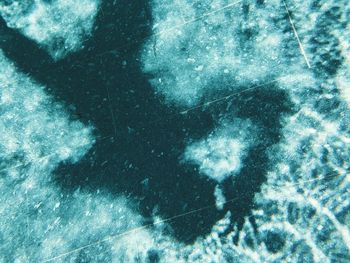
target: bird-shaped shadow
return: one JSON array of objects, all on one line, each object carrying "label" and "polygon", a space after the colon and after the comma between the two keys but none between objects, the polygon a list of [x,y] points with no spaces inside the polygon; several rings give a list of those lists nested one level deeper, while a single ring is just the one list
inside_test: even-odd
[{"label": "bird-shaped shadow", "polygon": [[[63,191],[73,191],[79,188],[93,192],[99,189],[104,189],[117,196],[123,195],[138,203],[138,210],[145,218],[145,224],[152,222],[152,216],[155,212],[163,218],[169,218],[192,211],[198,211],[169,221],[172,235],[182,242],[192,242],[199,236],[209,233],[212,227],[227,211],[231,211],[233,223],[238,223],[240,230],[244,219],[252,210],[254,195],[260,188],[265,179],[265,174],[268,167],[267,148],[278,142],[280,130],[279,117],[291,109],[286,94],[271,84],[269,89],[253,90],[211,107],[190,111],[186,114],[176,114],[180,109],[166,105],[149,84],[147,75],[142,72],[139,58],[144,42],[151,33],[152,18],[148,1],[131,1],[121,0],[115,6],[114,1],[102,1],[91,37],[83,43],[84,49],[55,62],[42,48],[1,21],[1,47],[8,58],[15,62],[18,68],[46,87],[48,93],[66,105],[66,109],[72,117],[95,127],[96,143],[87,155],[78,163],[73,165],[63,164],[57,169],[55,181]],[[250,119],[264,131],[257,140],[257,146],[250,151],[240,174],[233,179],[227,179],[222,185],[227,199],[234,199],[234,202],[228,202],[222,211],[215,209],[214,191],[217,183],[199,174],[197,167],[179,161],[184,151],[188,137],[194,140],[206,137],[215,127],[215,120],[222,114],[229,116]],[[204,206],[211,208],[201,210]]]}]

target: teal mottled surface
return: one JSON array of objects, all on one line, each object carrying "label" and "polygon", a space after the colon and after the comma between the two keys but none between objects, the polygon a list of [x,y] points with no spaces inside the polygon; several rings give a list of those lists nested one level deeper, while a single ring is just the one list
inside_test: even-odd
[{"label": "teal mottled surface", "polygon": [[0,262],[350,262],[350,125],[350,5],[348,1],[250,0],[243,1],[213,0],[208,1],[170,0],[131,1],[115,0],[42,0],[30,1],[2,0],[0,7]]}]

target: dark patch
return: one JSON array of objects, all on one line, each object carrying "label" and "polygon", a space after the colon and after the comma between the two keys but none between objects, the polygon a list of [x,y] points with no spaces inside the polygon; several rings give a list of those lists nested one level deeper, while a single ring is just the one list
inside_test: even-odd
[{"label": "dark patch", "polygon": [[173,229],[172,235],[185,242],[192,242],[196,237],[209,233],[213,224],[223,215],[215,209],[214,191],[215,183],[199,176],[195,167],[179,165],[179,159],[185,147],[184,138],[200,138],[213,129],[213,120],[209,112],[198,112],[182,115],[176,113],[173,109],[163,105],[155,95],[144,74],[140,70],[139,59],[139,51],[145,38],[150,35],[151,16],[147,1],[128,1],[124,0],[114,6],[113,1],[103,1],[94,27],[93,37],[84,42],[84,49],[55,63],[37,44],[11,29],[7,28],[2,20],[1,30],[13,40],[0,43],[7,57],[14,61],[19,69],[28,74],[38,82],[47,87],[48,91],[55,99],[65,103],[66,108],[73,117],[87,124],[91,123],[95,126],[96,143],[89,153],[76,165],[63,164],[56,172],[56,183],[61,186],[63,191],[71,192],[79,188],[92,192],[102,188],[117,196],[123,194],[139,204],[139,210],[146,219],[146,223],[150,223],[154,210],[163,218],[169,218],[205,207],[208,209],[176,218],[170,222]]},{"label": "dark patch", "polygon": [[287,219],[289,223],[294,224],[296,223],[299,218],[300,214],[300,210],[295,202],[291,202],[293,203],[289,203],[287,209]]},{"label": "dark patch", "polygon": [[160,262],[160,258],[159,253],[157,250],[151,249],[153,250],[149,250],[147,253],[147,257],[148,261],[146,262],[152,263],[156,263]]},{"label": "dark patch", "polygon": [[310,47],[311,54],[315,54],[313,59],[315,66],[313,68],[316,74],[320,77],[331,77],[335,76],[339,68],[340,68],[344,61],[340,48],[340,44],[337,38],[331,33],[335,28],[339,28],[341,27],[346,28],[346,23],[341,25],[340,20],[342,11],[339,7],[333,6],[328,10],[324,12],[319,15],[315,24],[315,30],[313,36],[310,40],[311,48]]},{"label": "dark patch", "polygon": [[[97,141],[93,148],[77,165],[62,165],[57,170],[56,183],[61,186],[63,191],[72,192],[79,188],[92,192],[102,188],[117,196],[123,194],[139,204],[139,211],[146,219],[147,223],[152,222],[152,216],[155,211],[163,218],[175,218],[170,223],[173,231],[168,231],[182,242],[192,242],[199,236],[209,233],[213,225],[228,211],[232,212],[233,221],[241,230],[245,217],[252,213],[254,194],[260,191],[268,166],[267,148],[279,141],[281,127],[279,121],[281,115],[288,112],[290,108],[287,95],[272,85],[265,88],[244,92],[212,107],[190,111],[186,114],[180,114],[173,108],[165,106],[154,93],[147,80],[147,76],[140,71],[139,52],[146,37],[150,35],[151,15],[147,1],[129,1],[123,0],[114,5],[114,1],[103,1],[94,28],[93,37],[84,42],[84,49],[55,63],[40,47],[17,32],[6,27],[2,20],[0,29],[9,40],[1,41],[1,47],[9,58],[23,71],[45,86],[55,99],[65,103],[70,114],[86,124],[91,123],[96,127],[95,133]],[[184,140],[202,138],[214,129],[215,120],[224,113],[235,118],[250,119],[260,130],[256,146],[250,150],[239,175],[233,180],[226,180],[223,185],[227,199],[237,199],[227,204],[223,212],[215,209],[214,191],[216,183],[198,174],[197,167],[190,165],[182,165],[179,161],[186,145]],[[224,95],[220,91],[217,96]]]},{"label": "dark patch", "polygon": [[[268,149],[273,145],[278,143],[281,137],[281,128],[280,117],[286,114],[290,114],[292,106],[286,93],[278,89],[273,84],[268,86],[247,91],[233,98],[227,110],[227,114],[232,116],[251,120],[258,129],[258,133],[255,139],[255,146],[250,149],[246,158],[243,162],[243,167],[239,174],[230,179],[226,180],[223,184],[225,195],[227,200],[235,200],[225,205],[225,211],[231,211],[232,219],[232,228],[235,223],[238,227],[239,232],[242,228],[246,217],[251,216],[251,212],[254,207],[254,197],[256,193],[260,192],[260,188],[266,179],[266,173],[269,168]],[[234,241],[238,242],[238,232]],[[252,218],[252,220],[253,227],[256,224]],[[232,231],[231,227],[228,231]]]},{"label": "dark patch", "polygon": [[273,253],[276,253],[282,250],[285,244],[285,238],[282,233],[270,231],[269,231],[267,232],[266,232],[264,237],[263,240],[266,246],[267,250]]}]

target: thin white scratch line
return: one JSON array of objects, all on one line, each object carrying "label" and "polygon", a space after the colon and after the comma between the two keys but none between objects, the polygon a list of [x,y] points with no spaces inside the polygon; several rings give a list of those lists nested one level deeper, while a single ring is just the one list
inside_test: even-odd
[{"label": "thin white scratch line", "polygon": [[[79,247],[58,255],[54,257],[46,259],[47,260],[42,261],[42,263],[49,262],[53,260],[61,258],[65,256],[84,249],[88,247],[94,246],[107,241],[135,232],[139,230],[145,229],[148,227],[152,226],[166,222],[171,221],[175,219],[183,217],[187,215],[196,213],[207,209],[216,207],[218,205],[216,204],[214,205],[210,205],[206,206],[183,213],[167,218],[160,220],[155,221],[157,222],[147,224],[139,227],[136,227],[121,233],[113,235],[110,235],[104,238],[92,243]],[[239,199],[239,197],[238,197],[219,203],[222,204],[228,204],[226,203],[232,202]]]},{"label": "thin white scratch line", "polygon": [[216,103],[230,98],[255,89],[277,82],[287,77],[289,77],[289,75],[284,76],[280,77],[279,77],[270,81],[262,83],[262,84],[255,85],[251,85],[251,86],[245,89],[229,94],[225,96],[214,99],[198,105],[179,112],[174,114],[186,114],[190,111],[192,111],[196,109]]},{"label": "thin white scratch line", "polygon": [[339,174],[335,172],[330,172],[332,173],[327,174],[324,176],[306,180],[302,180],[296,183],[281,185],[283,184],[277,185],[271,185],[268,187],[274,188],[276,189],[281,188],[285,186],[286,188],[294,186],[297,186],[305,183],[309,183],[317,181],[319,181],[339,176]]},{"label": "thin white scratch line", "polygon": [[286,3],[285,0],[283,0],[283,3],[287,13],[289,20],[289,21],[291,25],[295,36],[296,36],[299,46],[299,47],[304,58],[309,69],[311,66],[308,59],[305,51],[299,37],[295,27],[292,19],[288,8]]},{"label": "thin white scratch line", "polygon": [[[182,16],[181,18],[183,21],[183,23],[174,26],[160,31],[151,33],[145,37],[139,40],[139,41],[148,39],[149,38],[153,36],[157,36],[166,33],[197,21],[201,19],[206,17],[210,17],[210,16],[226,9],[228,9],[242,2],[243,2],[243,0],[239,0],[235,2],[234,2],[222,7],[206,13],[192,19],[186,21]],[[137,39],[134,43],[127,44],[121,45],[113,49],[105,51],[101,53],[97,54],[97,56],[101,56],[110,53],[119,49],[123,47],[131,46],[134,44],[138,43]],[[157,27],[153,28],[154,29]]]},{"label": "thin white scratch line", "polygon": [[[200,104],[175,113],[171,114],[167,117],[171,117],[179,115],[184,115],[189,113],[190,112],[203,107],[210,106],[213,104],[229,99],[233,97],[241,95],[243,93],[271,84],[279,81],[285,78],[287,78],[291,75],[286,75],[274,79],[270,81],[259,84],[252,85],[249,87],[245,89],[235,92],[229,94],[225,96],[214,99]],[[150,122],[151,124],[161,122],[161,120],[159,119],[154,121]]]},{"label": "thin white scratch line", "polygon": [[114,135],[116,140],[117,133],[117,130],[116,121],[113,109],[111,102],[111,98],[109,90],[108,85],[106,85],[107,94],[109,106],[111,114],[114,130]]},{"label": "thin white scratch line", "polygon": [[[253,85],[245,89],[229,94],[225,96],[214,99],[190,108],[177,112],[172,115],[168,116],[169,117],[178,115],[182,115],[186,114],[191,111],[201,108],[201,107],[210,106],[213,104],[226,100],[233,97],[241,95],[241,94],[273,83],[283,79],[286,78],[290,77],[290,75],[285,75],[264,83],[256,85]],[[9,167],[4,168],[0,169],[0,173],[5,172],[9,170],[19,168],[32,163],[35,161],[40,161],[46,158],[48,158],[56,154],[52,153],[45,156],[32,160]],[[110,105],[111,113],[113,121],[115,136],[117,131],[116,129],[116,125],[113,111],[111,107]],[[107,140],[105,139],[113,138],[113,135],[109,135],[111,136],[107,136],[97,139],[100,141]],[[162,121],[158,119],[150,123],[157,123]],[[107,89],[107,93],[108,97],[110,97],[108,89],[108,87],[106,87]]]},{"label": "thin white scratch line", "polygon": [[173,27],[160,31],[158,33],[152,34],[155,35],[159,35],[165,33],[166,33],[175,29],[180,28],[186,25],[197,21],[203,18],[208,17],[214,14],[230,8],[242,2],[244,0],[238,0],[238,1],[228,4],[227,5],[209,12],[203,14],[199,16],[192,19],[186,21],[186,19],[183,24],[173,26]]},{"label": "thin white scratch line", "polygon": [[[99,244],[131,233],[136,232],[140,230],[145,229],[148,227],[153,226],[179,218],[205,210],[216,207],[218,205],[216,204],[214,205],[210,205],[206,206],[183,213],[176,215],[172,217],[166,218],[162,220],[157,220],[156,222],[133,228],[121,233],[112,235],[108,235],[108,236],[95,242],[90,243],[86,245],[79,247],[53,257],[47,259],[41,262],[44,263],[49,262],[66,256],[89,247],[94,246]],[[239,199],[241,197],[236,197],[229,200],[227,200],[223,202],[219,202],[219,204],[223,205],[234,201]],[[331,177],[335,175],[333,174],[329,174],[325,176],[320,178],[315,178],[315,180],[322,180],[328,177]],[[287,185],[286,188],[287,188],[295,186],[296,185]],[[253,215],[246,217],[249,218],[255,215]],[[307,181],[303,181],[305,182],[300,182],[302,183],[309,182]]]}]

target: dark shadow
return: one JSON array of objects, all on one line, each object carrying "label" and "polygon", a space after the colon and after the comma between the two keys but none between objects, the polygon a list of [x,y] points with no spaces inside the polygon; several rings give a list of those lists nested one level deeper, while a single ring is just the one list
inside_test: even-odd
[{"label": "dark shadow", "polygon": [[55,99],[65,103],[71,116],[95,127],[96,143],[89,153],[76,165],[63,164],[56,172],[56,183],[61,186],[63,191],[71,192],[79,188],[92,192],[98,189],[104,189],[118,196],[122,194],[139,204],[139,210],[146,219],[145,223],[150,223],[152,214],[156,212],[163,218],[169,218],[208,206],[213,208],[183,216],[171,221],[172,235],[184,242],[192,242],[197,236],[209,233],[213,224],[223,215],[215,209],[215,201],[213,195],[215,184],[199,176],[195,167],[179,165],[179,158],[184,151],[184,138],[200,138],[213,129],[213,120],[209,112],[197,112],[186,115],[175,115],[172,109],[163,105],[155,95],[145,76],[140,70],[138,59],[140,49],[146,37],[150,35],[151,15],[147,1],[125,1],[113,5],[113,1],[103,1],[96,22],[93,37],[84,43],[84,49],[55,63],[37,44],[11,29],[7,28],[2,21],[1,28],[8,40],[1,43],[1,47],[8,58],[15,62],[18,68],[46,87]]},{"label": "dark shadow", "polygon": [[[269,85],[258,89],[248,91],[243,93],[239,96],[233,98],[227,112],[234,116],[252,121],[258,129],[258,133],[255,139],[255,143],[254,147],[250,149],[246,158],[243,162],[244,166],[238,175],[231,179],[226,180],[223,184],[224,190],[227,200],[235,200],[225,205],[225,210],[231,212],[232,220],[232,227],[226,231],[231,231],[235,223],[239,229],[234,241],[238,242],[238,233],[242,228],[246,217],[251,216],[251,212],[254,208],[254,197],[256,193],[260,192],[260,187],[266,180],[266,174],[270,166],[269,160],[267,150],[273,145],[278,143],[281,137],[281,127],[280,120],[281,116],[292,113],[293,106],[289,99],[288,94],[273,85]],[[255,225],[254,218],[250,218],[253,225]]]},{"label": "dark shadow", "polygon": [[[93,192],[99,189],[104,189],[117,196],[123,194],[139,204],[139,211],[146,218],[145,223],[151,223],[152,213],[157,213],[163,218],[170,218],[206,207],[211,207],[170,221],[172,228],[171,234],[183,242],[192,242],[196,237],[209,233],[212,227],[227,211],[231,211],[233,220],[241,229],[245,215],[249,215],[253,205],[253,198],[264,181],[268,165],[267,148],[279,141],[280,131],[279,117],[291,108],[286,94],[271,85],[263,89],[251,90],[211,107],[188,112],[188,114],[175,114],[173,109],[164,105],[155,94],[145,75],[140,71],[139,52],[146,37],[150,35],[151,16],[148,1],[131,1],[123,0],[114,5],[112,1],[103,1],[96,22],[93,37],[84,43],[84,49],[55,63],[36,43],[27,39],[17,32],[6,27],[2,20],[0,25],[3,38],[1,46],[5,53],[20,69],[48,88],[48,93],[66,104],[71,116],[95,127],[96,143],[89,153],[76,165],[61,165],[56,174],[56,183],[61,186],[63,191],[71,192],[79,188]],[[227,203],[223,211],[216,211],[214,196],[215,183],[198,174],[196,167],[180,164],[179,159],[184,152],[185,140],[203,138],[214,129],[214,120],[224,113],[235,118],[249,119],[261,129],[256,145],[249,153],[240,174],[233,179],[225,181],[223,185],[227,200],[238,198],[235,202]]]},{"label": "dark shadow", "polygon": [[31,75],[38,76],[43,73],[41,71],[51,66],[53,62],[52,58],[48,55],[46,51],[38,46],[35,42],[30,40],[25,37],[19,32],[7,27],[5,21],[0,17],[0,47],[4,53],[7,57],[15,62],[18,68],[20,68],[23,72]]}]

